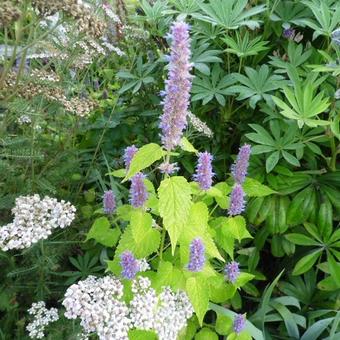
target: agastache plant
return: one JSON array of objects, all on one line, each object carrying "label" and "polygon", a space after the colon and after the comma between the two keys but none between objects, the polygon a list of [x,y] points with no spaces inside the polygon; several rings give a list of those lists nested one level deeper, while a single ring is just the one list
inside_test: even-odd
[{"label": "agastache plant", "polygon": [[229,216],[232,216],[239,215],[244,211],[245,207],[245,200],[244,198],[245,194],[241,185],[237,183],[234,187],[231,193],[230,198],[230,205],[228,211]]},{"label": "agastache plant", "polygon": [[120,255],[120,264],[122,268],[121,274],[123,278],[130,280],[134,278],[140,269],[139,266],[139,262],[134,256],[131,251],[127,250]]},{"label": "agastache plant", "polygon": [[112,214],[115,212],[116,208],[116,202],[115,195],[112,190],[109,190],[104,192],[103,201],[103,209],[105,214]]},{"label": "agastache plant", "polygon": [[138,149],[135,145],[131,145],[131,146],[125,148],[123,157],[124,163],[126,170],[127,172],[128,170],[131,162],[135,154],[137,153]]},{"label": "agastache plant", "polygon": [[131,180],[130,195],[130,201],[131,205],[135,208],[138,208],[143,207],[148,198],[148,192],[144,182],[144,180],[146,176],[145,175],[141,173],[137,173],[137,174],[133,176]]},{"label": "agastache plant", "polygon": [[239,263],[235,261],[230,261],[232,262],[227,263],[224,270],[225,275],[227,280],[231,282],[231,283],[235,283],[240,274],[239,265]]},{"label": "agastache plant", "polygon": [[196,172],[194,176],[194,179],[199,185],[202,190],[207,190],[211,188],[213,175],[214,175],[212,168],[212,155],[208,152],[202,152],[204,153],[199,153],[198,164],[197,162]]},{"label": "agastache plant", "polygon": [[171,50],[169,58],[169,67],[168,78],[165,82],[165,90],[161,93],[164,95],[163,106],[163,113],[160,119],[161,139],[163,146],[169,151],[174,149],[180,142],[183,131],[187,125],[187,115],[190,102],[190,95],[192,76],[190,72],[192,65],[189,60],[191,55],[190,48],[189,25],[180,21],[173,24],[169,37],[172,39]]},{"label": "agastache plant", "polygon": [[242,314],[236,314],[235,319],[234,317],[233,328],[234,332],[238,334],[242,332],[242,331],[245,327],[246,320],[244,315]]},{"label": "agastache plant", "polygon": [[239,150],[235,163],[231,166],[231,170],[232,176],[236,183],[243,184],[247,174],[247,172],[251,150],[251,146],[247,144],[244,144]]},{"label": "agastache plant", "polygon": [[189,262],[187,266],[187,269],[192,272],[199,272],[203,269],[205,262],[205,248],[203,243],[201,239],[200,238],[196,238],[194,239],[193,239],[190,245],[190,253]]}]

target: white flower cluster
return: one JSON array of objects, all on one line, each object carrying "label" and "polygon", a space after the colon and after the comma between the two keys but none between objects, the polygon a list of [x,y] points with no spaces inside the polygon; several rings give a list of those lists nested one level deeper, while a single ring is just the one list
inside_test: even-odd
[{"label": "white flower cluster", "polygon": [[80,318],[80,323],[84,330],[85,336],[93,332],[97,333],[100,340],[127,340],[130,327],[130,321],[128,317],[129,310],[124,301],[122,301],[123,293],[123,284],[118,280],[111,276],[107,276],[102,278],[97,278],[93,276],[89,276],[88,278],[69,287],[66,292],[63,304],[66,309],[65,316],[70,319]]},{"label": "white flower cluster", "polygon": [[21,115],[17,120],[17,122],[21,125],[27,124],[27,125],[31,124],[31,119],[29,115],[23,114],[25,115]]},{"label": "white flower cluster", "polygon": [[192,126],[195,130],[201,133],[209,138],[211,138],[213,137],[213,133],[211,129],[208,127],[206,123],[200,120],[197,116],[190,112],[188,112],[188,119]]},{"label": "white flower cluster", "polygon": [[44,331],[46,326],[52,322],[59,320],[58,311],[56,308],[47,309],[44,301],[38,301],[40,302],[33,303],[31,307],[27,312],[34,317],[32,322],[28,324],[26,328],[29,333],[29,338],[35,338],[40,339],[44,337]]},{"label": "white flower cluster", "polygon": [[95,331],[100,340],[128,340],[128,331],[135,328],[145,330],[151,330],[157,333],[160,340],[176,340],[180,330],[186,326],[187,320],[193,315],[193,308],[187,296],[184,292],[174,292],[168,287],[164,287],[162,291],[158,296],[155,290],[151,287],[151,283],[149,279],[144,277],[139,277],[133,281],[132,288],[133,298],[128,306],[123,300],[123,285],[118,279],[111,276],[100,278],[89,276],[88,278],[73,285],[67,289],[63,303],[66,309],[65,316],[70,319],[80,318],[80,323],[84,330],[84,337]]},{"label": "white flower cluster", "polygon": [[1,227],[0,228],[0,248],[4,251],[12,249],[23,249],[28,247],[42,239],[46,239],[56,227],[64,228],[69,226],[75,217],[76,208],[70,203],[62,200],[58,203],[57,199],[45,196],[42,200],[38,194],[31,196],[21,196],[16,199],[15,206],[12,210],[14,217],[13,222]]},{"label": "white flower cluster", "polygon": [[176,340],[179,332],[186,326],[187,320],[193,315],[193,308],[186,294],[186,293],[179,291],[175,293],[168,287],[163,287],[162,291],[157,297],[155,289],[151,288],[151,283],[148,278],[140,277],[133,281],[132,290],[134,297],[130,304],[130,316],[133,327],[145,330],[152,330],[156,332],[159,340]]}]

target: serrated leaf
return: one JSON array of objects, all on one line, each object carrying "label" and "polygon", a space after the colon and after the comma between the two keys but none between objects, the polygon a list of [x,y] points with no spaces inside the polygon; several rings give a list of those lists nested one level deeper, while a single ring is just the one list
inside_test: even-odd
[{"label": "serrated leaf", "polygon": [[193,307],[197,317],[200,325],[202,326],[204,317],[208,309],[209,299],[209,294],[208,283],[205,279],[198,277],[189,277],[186,282],[186,291]]},{"label": "serrated leaf", "polygon": [[243,185],[243,188],[247,196],[252,197],[262,197],[270,195],[275,193],[277,192],[273,190],[267,186],[262,184],[256,180],[251,178],[246,178],[246,179]]},{"label": "serrated leaf", "polygon": [[163,219],[164,228],[168,231],[170,237],[172,248],[172,252],[174,253],[177,242],[187,222],[192,204],[191,197],[191,187],[185,178],[180,176],[173,176],[162,181],[158,190],[159,198],[159,208],[160,214]]},{"label": "serrated leaf", "polygon": [[195,148],[189,141],[186,137],[182,137],[180,144],[180,145],[182,149],[183,150],[188,152],[195,153],[197,154],[198,152]]},{"label": "serrated leaf", "polygon": [[116,244],[118,240],[120,235],[120,231],[118,228],[112,229],[111,230],[111,225],[109,221],[106,217],[101,217],[97,219],[96,219],[92,226],[87,235],[86,240],[93,239],[97,241],[99,243],[107,247],[111,247],[115,245]]},{"label": "serrated leaf", "polygon": [[150,235],[150,231],[152,231],[152,216],[148,213],[145,212],[140,209],[136,210],[134,210],[131,214],[130,222],[132,233],[134,240],[137,244],[142,244],[148,241],[148,239],[147,239]]},{"label": "serrated leaf", "polygon": [[123,181],[124,182],[131,178],[132,177],[137,173],[153,164],[156,161],[162,158],[164,153],[162,149],[159,145],[154,143],[150,143],[140,148],[134,156],[129,167],[128,173],[126,175]]},{"label": "serrated leaf", "polygon": [[241,216],[236,216],[234,217],[229,217],[223,220],[222,225],[222,232],[227,236],[231,236],[240,241],[245,238],[253,238],[249,233],[246,227],[246,223],[245,219]]}]

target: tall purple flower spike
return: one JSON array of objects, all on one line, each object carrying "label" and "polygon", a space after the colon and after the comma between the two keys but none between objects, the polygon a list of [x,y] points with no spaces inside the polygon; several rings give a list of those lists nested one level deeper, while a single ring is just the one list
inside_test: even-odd
[{"label": "tall purple flower spike", "polygon": [[137,153],[138,149],[135,145],[131,145],[131,146],[125,148],[123,157],[124,163],[126,169],[127,171],[133,158],[136,153]]},{"label": "tall purple flower spike", "polygon": [[231,172],[234,179],[236,183],[242,184],[246,178],[249,161],[251,150],[251,146],[247,144],[244,144],[239,150],[239,152],[237,158],[235,162],[231,167]]},{"label": "tall purple flower spike", "polygon": [[203,190],[207,190],[211,187],[214,174],[212,170],[212,160],[213,158],[211,154],[207,152],[202,152],[204,153],[199,153],[199,156],[197,165],[196,169],[196,173],[194,176],[194,180],[199,183],[201,189]]},{"label": "tall purple flower spike", "polygon": [[228,281],[232,282],[230,283],[235,283],[240,274],[239,265],[239,263],[235,261],[230,261],[232,262],[227,263],[224,270],[225,275]]},{"label": "tall purple flower spike", "polygon": [[144,205],[148,198],[148,192],[146,187],[144,183],[145,175],[141,173],[138,173],[131,178],[130,197],[130,202],[133,207],[136,208],[142,207]]},{"label": "tall purple flower spike", "polygon": [[123,278],[130,280],[134,278],[138,272],[140,268],[139,267],[139,263],[138,261],[131,252],[127,250],[120,255],[120,264],[122,268],[121,274]]},{"label": "tall purple flower spike", "polygon": [[234,332],[238,334],[245,328],[246,320],[245,316],[242,314],[236,314],[234,320],[233,324],[233,328]]},{"label": "tall purple flower spike", "polygon": [[106,214],[110,214],[114,213],[116,208],[116,204],[115,195],[112,190],[109,190],[104,192],[103,201],[103,209]]},{"label": "tall purple flower spike", "polygon": [[193,239],[190,245],[190,254],[189,263],[187,267],[188,270],[194,272],[199,272],[203,269],[205,262],[205,248],[203,243],[201,239],[199,238],[195,238],[197,239]]},{"label": "tall purple flower spike", "polygon": [[173,150],[180,142],[183,131],[187,125],[187,115],[190,102],[190,94],[192,79],[190,72],[192,65],[190,61],[191,52],[190,47],[189,26],[183,22],[175,22],[172,27],[170,37],[172,38],[171,51],[169,59],[169,67],[168,78],[165,82],[165,90],[161,92],[164,96],[163,105],[163,113],[160,119],[161,139],[163,146],[168,150]]},{"label": "tall purple flower spike", "polygon": [[244,198],[245,194],[241,185],[237,183],[234,187],[231,193],[230,198],[230,203],[228,211],[229,216],[232,216],[239,215],[244,211],[245,207],[245,200]]}]

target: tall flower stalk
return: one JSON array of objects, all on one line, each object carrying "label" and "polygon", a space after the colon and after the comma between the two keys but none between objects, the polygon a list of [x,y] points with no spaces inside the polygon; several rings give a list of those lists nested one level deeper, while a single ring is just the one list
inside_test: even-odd
[{"label": "tall flower stalk", "polygon": [[189,60],[191,55],[190,46],[189,27],[186,23],[179,21],[172,26],[170,36],[172,38],[171,51],[169,58],[169,67],[168,78],[165,82],[165,91],[161,93],[164,95],[163,106],[163,113],[160,119],[161,139],[163,146],[169,151],[174,149],[180,142],[183,131],[187,125],[187,119],[188,109],[190,102],[190,95],[192,76],[190,72],[192,65]]}]

